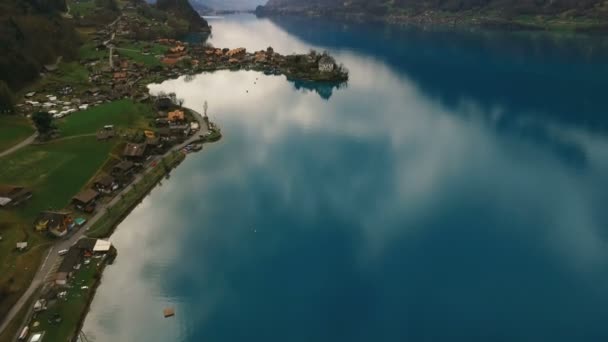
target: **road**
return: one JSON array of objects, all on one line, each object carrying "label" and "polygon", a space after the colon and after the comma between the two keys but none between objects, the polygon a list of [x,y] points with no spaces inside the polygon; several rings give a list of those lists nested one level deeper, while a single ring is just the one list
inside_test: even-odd
[{"label": "road", "polygon": [[175,146],[163,155],[152,159],[148,162],[144,171],[136,176],[134,180],[126,187],[116,194],[111,201],[97,208],[96,214],[88,220],[86,224],[67,238],[58,242],[50,248],[43,262],[39,267],[30,285],[4,318],[0,326],[0,332],[1,334],[11,321],[19,312],[41,285],[48,281],[51,281],[55,270],[58,265],[61,258],[56,251],[69,248],[84,236],[89,227],[93,226],[105,213],[108,207],[111,207],[119,201],[122,194],[126,193],[142,180],[144,175],[152,170],[151,163],[159,160],[167,156],[172,152],[177,151],[199,139],[199,135],[207,132],[209,128],[203,118],[199,113],[194,112],[196,119],[199,123],[201,130],[183,143]]},{"label": "road", "polygon": [[8,149],[4,151],[0,152],[0,158],[10,154],[34,142],[38,135],[38,133],[34,133],[34,134],[19,143]]}]

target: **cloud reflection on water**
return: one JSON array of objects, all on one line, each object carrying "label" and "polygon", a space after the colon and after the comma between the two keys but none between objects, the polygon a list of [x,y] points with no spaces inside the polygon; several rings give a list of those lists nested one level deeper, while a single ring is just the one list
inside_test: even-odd
[{"label": "cloud reflection on water", "polygon": [[[410,297],[422,282],[416,279],[396,280],[393,284],[371,283],[365,277],[385,269],[400,246],[398,242],[410,239],[413,249],[437,232],[456,239],[476,241],[477,236],[464,235],[473,232],[481,236],[496,234],[504,239],[504,246],[497,239],[495,248],[508,248],[515,261],[543,266],[564,268],[563,272],[580,281],[585,292],[594,293],[599,303],[607,303],[606,215],[599,204],[607,200],[608,142],[605,136],[554,122],[519,119],[506,128],[501,124],[511,113],[497,105],[490,111],[472,99],[462,99],[458,105],[448,107],[422,91],[415,83],[372,59],[345,52],[339,54],[351,70],[349,89],[335,92],[329,103],[313,93],[296,92],[283,77],[271,77],[253,72],[221,72],[197,76],[188,84],[179,79],[151,87],[152,92],[173,91],[185,100],[185,105],[201,111],[205,100],[209,101],[211,117],[223,128],[224,140],[187,160],[161,188],[155,190],[119,228],[113,239],[120,250],[117,264],[108,268],[84,330],[98,336],[98,341],[144,339],[154,341],[181,340],[213,333],[228,327],[208,325],[227,317],[239,322],[238,310],[256,315],[279,309],[276,303],[259,306],[265,295],[288,296],[255,277],[279,275],[285,266],[279,260],[291,248],[297,248],[323,227],[345,226],[351,233],[337,236],[350,239],[337,247],[345,261],[336,256],[337,270],[328,266],[326,272],[349,271],[348,278],[362,288],[372,287],[381,302],[399,293],[413,315],[422,304]],[[455,302],[468,301],[484,294],[476,291],[485,274],[470,271],[471,283]],[[554,147],[567,142],[584,155],[584,164],[574,161]],[[163,305],[178,305],[177,323],[160,318]],[[437,258],[433,266],[442,271],[444,254],[428,245],[425,256]],[[319,279],[308,279],[312,288],[331,276],[323,272],[327,260],[319,261]],[[451,306],[455,321],[476,316],[458,306]],[[284,49],[302,50],[302,44],[286,34]],[[244,27],[237,25],[226,33],[225,39],[238,39]],[[488,261],[463,259],[467,268],[486,267]],[[264,22],[260,26],[268,33],[258,36],[260,41],[278,34]],[[240,326],[245,331],[261,337],[263,327]],[[541,127],[543,139],[528,134],[530,126]],[[275,227],[269,220],[292,223],[294,227]],[[488,283],[505,291],[514,284]],[[506,275],[518,274],[505,260]],[[306,263],[293,265],[309,276]],[[525,291],[537,281],[531,272],[531,284],[520,284]],[[417,271],[406,259],[407,270]],[[500,272],[488,270],[487,274],[500,276]],[[512,308],[504,303],[507,317]],[[445,253],[457,253],[459,246]],[[494,257],[493,249],[483,252]],[[438,303],[450,298],[436,297]],[[284,262],[303,262],[298,258]],[[472,249],[482,247],[473,242]]]}]

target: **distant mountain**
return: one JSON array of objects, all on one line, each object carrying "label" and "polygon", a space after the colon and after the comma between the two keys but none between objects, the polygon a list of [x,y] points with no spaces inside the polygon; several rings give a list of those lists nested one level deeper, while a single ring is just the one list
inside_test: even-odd
[{"label": "distant mountain", "polygon": [[188,0],[157,0],[155,5],[158,9],[166,12],[175,16],[187,20],[190,26],[189,29],[191,31],[209,31],[210,33],[210,28],[208,24],[192,6]]},{"label": "distant mountain", "polygon": [[532,27],[536,25],[557,26],[562,25],[566,28],[570,25],[592,26],[603,25],[608,22],[608,2],[604,0],[428,0],[424,1],[420,0],[269,0],[265,6],[259,6],[255,11],[260,15],[282,15],[280,14],[342,17],[362,20],[369,19],[379,19],[398,22],[431,23],[436,22],[449,23],[473,23],[504,24],[503,20],[524,27]]},{"label": "distant mountain", "polygon": [[204,6],[213,10],[254,10],[258,6],[264,4],[266,0],[192,0],[192,2],[195,7],[199,4]]}]

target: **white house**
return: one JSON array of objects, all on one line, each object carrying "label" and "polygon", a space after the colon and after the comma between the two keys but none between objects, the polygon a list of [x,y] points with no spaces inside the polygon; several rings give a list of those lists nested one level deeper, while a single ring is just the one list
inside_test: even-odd
[{"label": "white house", "polygon": [[318,67],[320,72],[332,72],[334,69],[335,64],[333,59],[332,58],[327,56],[323,56],[319,61],[319,63]]}]

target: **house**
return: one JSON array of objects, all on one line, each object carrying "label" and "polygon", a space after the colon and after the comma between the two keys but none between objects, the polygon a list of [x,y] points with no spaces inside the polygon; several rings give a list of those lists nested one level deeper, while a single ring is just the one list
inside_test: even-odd
[{"label": "house", "polygon": [[102,141],[108,140],[113,138],[115,135],[115,134],[114,130],[112,130],[102,129],[98,131],[96,135],[97,140]]},{"label": "house", "polygon": [[31,198],[32,196],[32,192],[26,188],[20,186],[8,185],[0,184],[0,207],[4,207],[10,205],[17,205]]},{"label": "house", "polygon": [[180,58],[166,57],[161,60],[161,61],[164,65],[168,66],[172,66],[176,64],[181,60]]},{"label": "house", "polygon": [[318,66],[320,72],[332,72],[334,69],[335,63],[333,59],[331,57],[327,56],[322,56],[319,61]]},{"label": "house", "polygon": [[129,161],[123,161],[115,165],[112,169],[112,176],[122,180],[126,179],[132,175],[135,171],[135,166],[133,162]]},{"label": "house", "polygon": [[16,245],[16,249],[20,251],[24,251],[28,247],[28,243],[26,242],[17,242]]},{"label": "house", "polygon": [[97,242],[97,239],[91,238],[80,238],[82,239],[78,240],[74,247],[80,250],[81,254],[85,257],[89,257],[93,256],[94,248]]},{"label": "house", "polygon": [[79,249],[83,257],[90,257],[94,255],[101,255],[109,253],[113,247],[111,242],[105,240],[90,238],[82,238],[73,246],[78,249]]},{"label": "house", "polygon": [[185,124],[181,125],[175,125],[170,127],[171,136],[178,137],[184,137],[190,135],[191,131],[191,128],[189,124]]},{"label": "house", "polygon": [[157,151],[161,149],[162,149],[163,145],[161,140],[160,137],[148,137],[146,140],[145,144],[147,145],[148,150],[153,151]]},{"label": "house", "polygon": [[67,285],[68,280],[71,278],[75,269],[78,268],[83,258],[83,255],[80,249],[79,250],[76,246],[72,246],[65,255],[57,271],[55,279],[55,283],[58,285]]},{"label": "house", "polygon": [[113,75],[114,80],[117,81],[123,81],[127,79],[127,72],[121,71],[123,72],[115,72]]},{"label": "house", "polygon": [[35,230],[39,232],[46,231],[57,237],[61,237],[66,235],[68,231],[72,226],[73,220],[69,212],[64,212],[44,211],[39,214],[34,224]]},{"label": "house", "polygon": [[95,180],[93,184],[94,188],[100,193],[105,194],[110,194],[118,188],[118,185],[114,177],[111,176],[107,174],[103,174]]},{"label": "house", "polygon": [[168,139],[171,135],[171,131],[169,127],[167,126],[168,127],[163,127],[156,129],[156,135],[162,139]]},{"label": "house", "polygon": [[143,161],[144,158],[146,153],[146,144],[127,143],[123,151],[123,158],[127,159],[132,161],[139,162]]},{"label": "house", "polygon": [[167,116],[167,120],[174,123],[177,122],[183,122],[185,119],[185,115],[184,111],[180,110],[174,110],[176,111],[168,112]]},{"label": "house", "polygon": [[190,123],[190,125],[191,131],[196,132],[200,130],[200,124],[198,122],[194,121]]},{"label": "house", "polygon": [[90,213],[94,211],[96,205],[96,201],[99,196],[98,192],[92,189],[86,189],[78,194],[72,198],[72,202],[75,207],[79,210]]},{"label": "house", "polygon": [[155,126],[158,127],[168,127],[169,125],[169,120],[166,118],[159,118],[155,119]]},{"label": "house", "polygon": [[229,50],[226,54],[228,57],[233,58],[241,58],[245,56],[246,54],[246,49],[241,47],[242,48],[238,48],[231,50]]}]

